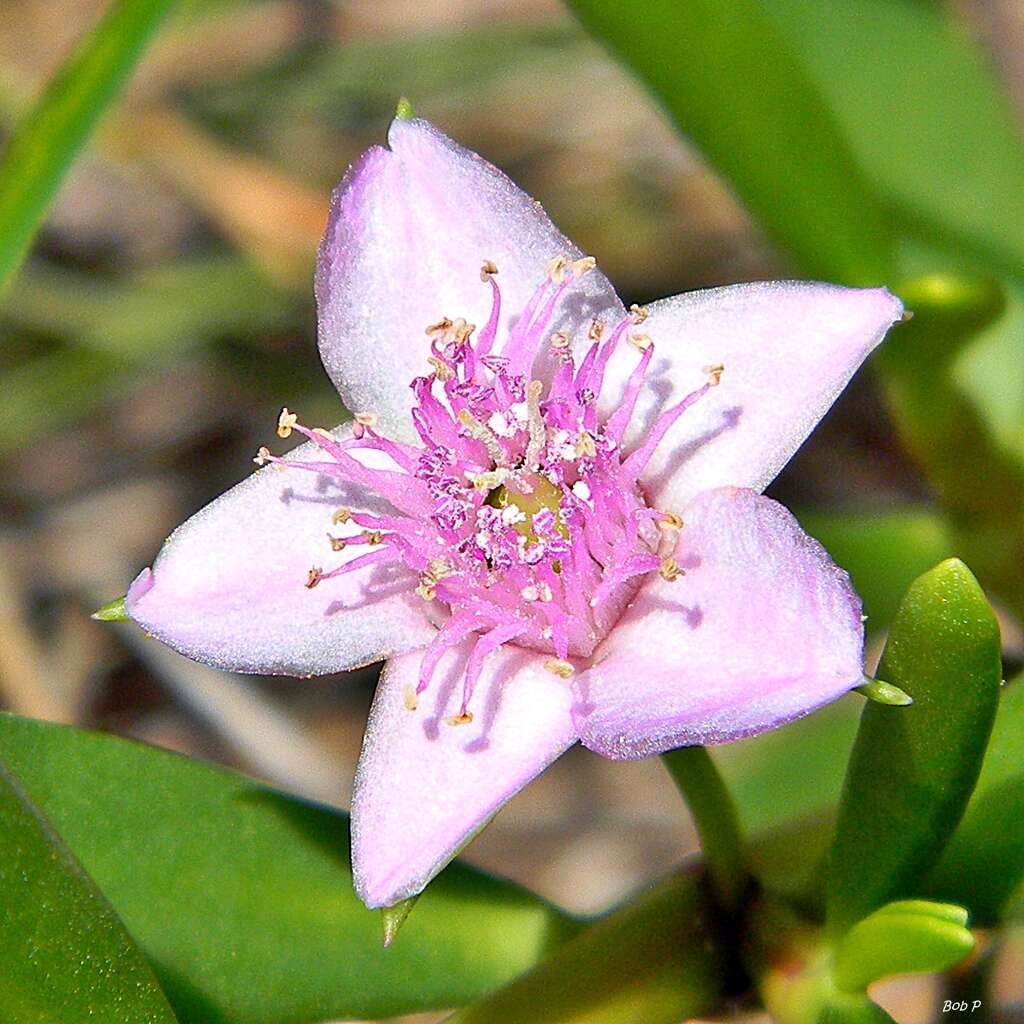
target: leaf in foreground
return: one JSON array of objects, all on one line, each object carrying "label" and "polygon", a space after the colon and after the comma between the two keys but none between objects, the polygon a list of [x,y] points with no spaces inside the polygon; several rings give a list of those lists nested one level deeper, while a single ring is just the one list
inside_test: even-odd
[{"label": "leaf in foreground", "polygon": [[348,819],[343,813],[277,792],[230,771],[122,739],[0,714],[0,751],[108,898],[152,964],[181,1020],[189,1024],[290,1024],[340,1018],[371,1018],[460,1005],[484,994],[531,967],[574,927],[554,908],[521,889],[456,864],[440,876],[420,900],[392,949],[382,947],[379,914],[365,909],[353,893],[349,864]]},{"label": "leaf in foreground", "polygon": [[0,929],[0,1012],[4,1024],[68,1024],[73,1021],[130,1021],[140,1024],[169,1024],[176,1019],[150,968],[115,913],[47,821],[25,794],[18,782],[0,760],[0,905],[3,909],[3,925]]}]

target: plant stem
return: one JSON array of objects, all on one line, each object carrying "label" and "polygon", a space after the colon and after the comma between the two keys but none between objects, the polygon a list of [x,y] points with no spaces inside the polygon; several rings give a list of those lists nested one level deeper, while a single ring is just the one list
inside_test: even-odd
[{"label": "plant stem", "polygon": [[742,834],[737,811],[723,780],[707,750],[700,746],[690,746],[668,751],[662,755],[662,760],[687,804],[694,820],[700,839],[708,874],[718,901],[724,910],[735,911],[749,881]]}]

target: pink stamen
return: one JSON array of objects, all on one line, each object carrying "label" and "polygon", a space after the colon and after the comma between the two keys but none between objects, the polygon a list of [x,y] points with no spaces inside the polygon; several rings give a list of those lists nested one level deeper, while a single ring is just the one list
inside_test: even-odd
[{"label": "pink stamen", "polygon": [[[430,687],[442,656],[476,636],[465,668],[459,721],[470,721],[469,705],[488,656],[510,642],[559,658],[589,657],[646,575],[659,570],[667,580],[677,576],[667,552],[675,536],[656,526],[675,518],[647,506],[636,480],[670,427],[712,386],[708,383],[662,414],[637,448],[624,459],[620,449],[654,353],[649,341],[627,381],[617,408],[602,426],[598,419],[598,404],[609,361],[635,318],[624,317],[602,342],[599,328],[590,328],[592,343],[577,364],[570,340],[560,334],[551,342],[560,361],[546,392],[532,378],[534,357],[551,339],[550,328],[562,297],[586,270],[580,264],[555,264],[533,295],[496,356],[503,296],[488,263],[482,275],[493,291],[490,317],[475,339],[463,323],[446,321],[431,329],[433,372],[414,380],[412,420],[422,444],[413,446],[381,435],[367,413],[347,440],[305,427],[285,409],[278,427],[284,437],[293,429],[318,445],[322,460],[283,460],[262,449],[256,461],[270,461],[364,486],[391,504],[391,511],[346,510],[327,533],[334,552],[358,546],[366,551],[327,571],[310,569],[307,587],[375,565],[401,563],[420,579],[415,592],[444,622],[422,657],[416,694]],[[359,460],[359,451],[382,453],[392,465],[374,469]]]}]

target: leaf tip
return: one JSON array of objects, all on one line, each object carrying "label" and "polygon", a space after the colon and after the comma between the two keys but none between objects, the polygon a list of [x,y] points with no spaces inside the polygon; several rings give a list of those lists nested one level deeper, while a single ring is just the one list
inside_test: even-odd
[{"label": "leaf tip", "polygon": [[865,676],[865,682],[853,690],[870,700],[883,705],[901,707],[913,704],[913,698],[902,689],[884,681]]}]

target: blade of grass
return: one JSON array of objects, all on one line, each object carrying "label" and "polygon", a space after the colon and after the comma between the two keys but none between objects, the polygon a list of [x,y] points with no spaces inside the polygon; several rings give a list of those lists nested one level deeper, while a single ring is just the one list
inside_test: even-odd
[{"label": "blade of grass", "polygon": [[0,164],[0,293],[21,263],[67,171],[139,59],[174,0],[115,0],[103,17],[81,41],[42,92],[38,102],[17,127]]}]

